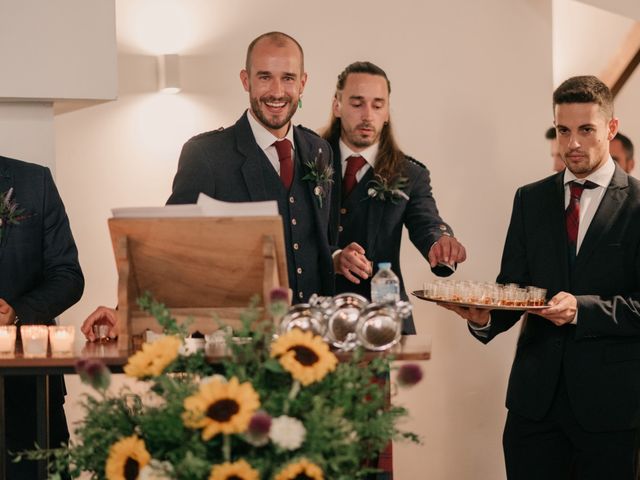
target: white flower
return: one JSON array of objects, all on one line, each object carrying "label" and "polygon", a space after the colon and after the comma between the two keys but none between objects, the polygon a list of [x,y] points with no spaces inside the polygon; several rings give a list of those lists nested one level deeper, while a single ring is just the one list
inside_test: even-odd
[{"label": "white flower", "polygon": [[306,434],[306,430],[302,422],[298,419],[287,416],[282,416],[272,419],[271,430],[270,428],[269,436],[276,445],[286,450],[295,450],[299,448],[304,441]]},{"label": "white flower", "polygon": [[222,375],[218,374],[214,374],[214,375],[204,377],[200,380],[200,384],[202,385],[210,383],[215,380],[216,380],[222,383],[227,383],[227,378]]},{"label": "white flower", "polygon": [[172,480],[174,477],[174,471],[172,465],[168,462],[165,461],[161,462],[157,460],[152,459],[149,464],[144,467],[139,473],[138,480]]}]

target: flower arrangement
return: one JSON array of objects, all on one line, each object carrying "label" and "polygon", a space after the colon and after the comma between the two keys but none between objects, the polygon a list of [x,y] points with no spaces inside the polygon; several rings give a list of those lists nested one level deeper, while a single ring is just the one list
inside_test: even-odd
[{"label": "flower arrangement", "polygon": [[24,210],[18,207],[18,203],[12,198],[13,194],[13,187],[7,191],[0,194],[0,242],[2,239],[3,233],[6,228],[11,225],[17,225],[27,217]]},{"label": "flower arrangement", "polygon": [[[361,478],[376,470],[368,465],[391,439],[419,440],[414,434],[399,431],[395,423],[407,414],[405,408],[387,405],[383,390],[373,379],[390,371],[389,358],[378,358],[369,363],[363,362],[362,352],[355,352],[351,361],[340,363],[324,341],[308,332],[294,330],[273,340],[273,321],[260,321],[254,302],[243,314],[243,327],[235,333],[247,341],[234,342],[231,336],[227,337],[228,358],[219,364],[208,364],[203,351],[183,357],[178,351],[186,329],[175,322],[164,307],[146,296],[138,303],[156,317],[167,334],[131,356],[123,371],[148,387],[147,394],[135,393],[126,388],[116,394],[109,390],[109,371],[97,360],[85,360],[77,366],[81,379],[95,388],[97,394],[86,395],[83,400],[86,416],[76,429],[77,442],[59,449],[22,452],[23,457],[35,459],[50,458],[51,479],[60,478],[56,472],[68,471],[73,478],[87,470],[93,479],[124,480],[144,479],[207,480],[351,480]],[[415,364],[410,375],[402,375],[404,385],[410,385],[421,377]],[[283,308],[272,298],[272,312]]]},{"label": "flower arrangement", "polygon": [[388,198],[393,203],[397,203],[401,198],[409,201],[409,196],[404,191],[408,184],[408,178],[401,176],[397,176],[390,180],[377,174],[376,173],[374,179],[369,182],[370,187],[368,188],[367,193],[370,198],[375,198],[385,202]]},{"label": "flower arrangement", "polygon": [[305,162],[305,164],[309,171],[302,179],[316,183],[313,192],[317,198],[321,209],[323,205],[323,199],[327,196],[330,187],[333,182],[333,175],[334,171],[332,166],[328,160],[325,157],[321,148],[319,148],[318,153],[313,161]]}]

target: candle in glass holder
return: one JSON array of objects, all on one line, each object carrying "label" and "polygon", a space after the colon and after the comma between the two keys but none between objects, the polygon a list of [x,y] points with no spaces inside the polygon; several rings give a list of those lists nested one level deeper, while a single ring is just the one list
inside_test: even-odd
[{"label": "candle in glass holder", "polygon": [[0,327],[0,355],[13,355],[15,351],[16,327],[15,325],[4,325]]},{"label": "candle in glass holder", "polygon": [[71,355],[73,351],[73,347],[75,336],[75,331],[74,327],[70,325],[64,326],[49,326],[49,339],[51,347],[51,351],[52,355]]},{"label": "candle in glass holder", "polygon": [[39,325],[25,325],[20,328],[24,357],[44,357],[47,355],[48,335],[48,331],[47,326]]}]

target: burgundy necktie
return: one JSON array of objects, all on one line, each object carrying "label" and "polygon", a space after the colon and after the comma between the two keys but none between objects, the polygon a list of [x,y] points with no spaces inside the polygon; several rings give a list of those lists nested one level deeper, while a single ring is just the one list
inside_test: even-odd
[{"label": "burgundy necktie", "polygon": [[342,188],[343,198],[346,198],[351,192],[357,183],[356,175],[359,170],[366,164],[366,160],[362,156],[356,155],[358,156],[352,156],[347,159],[347,165],[345,173],[343,179]]},{"label": "burgundy necktie", "polygon": [[570,189],[570,196],[569,203],[565,212],[566,227],[568,243],[570,253],[575,257],[577,250],[577,240],[579,227],[580,209],[580,200],[584,189],[592,189],[598,186],[592,182],[587,181],[583,184],[573,181],[569,183]]},{"label": "burgundy necktie", "polygon": [[277,151],[280,163],[280,177],[286,189],[289,190],[291,186],[293,178],[293,170],[292,147],[291,142],[286,138],[273,143]]}]

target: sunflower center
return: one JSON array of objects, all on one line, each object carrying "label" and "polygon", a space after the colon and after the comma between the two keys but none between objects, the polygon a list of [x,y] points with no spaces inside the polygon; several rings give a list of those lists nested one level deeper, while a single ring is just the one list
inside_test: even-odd
[{"label": "sunflower center", "polygon": [[232,416],[236,414],[239,410],[239,405],[235,400],[231,399],[224,399],[217,401],[210,406],[207,411],[207,416],[218,422],[225,422],[229,421]]},{"label": "sunflower center", "polygon": [[243,478],[236,475],[232,475],[226,478],[228,479],[225,480],[244,480]]},{"label": "sunflower center", "polygon": [[310,366],[315,364],[319,359],[318,355],[311,349],[304,346],[298,345],[288,349],[294,351],[296,360],[304,366]]},{"label": "sunflower center", "polygon": [[128,457],[125,463],[124,468],[124,476],[125,480],[135,480],[138,478],[139,470],[139,465],[138,461],[130,457]]},{"label": "sunflower center", "polygon": [[292,479],[294,480],[314,480],[314,478],[307,475],[305,474],[307,473],[301,473],[297,475]]}]

